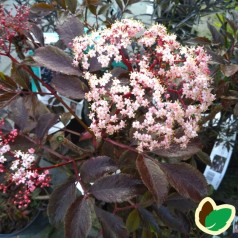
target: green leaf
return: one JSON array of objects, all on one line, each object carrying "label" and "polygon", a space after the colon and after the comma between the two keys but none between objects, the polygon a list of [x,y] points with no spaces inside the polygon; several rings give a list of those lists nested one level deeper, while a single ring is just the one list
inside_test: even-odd
[{"label": "green leaf", "polygon": [[54,71],[64,74],[77,76],[81,76],[82,73],[76,68],[72,65],[73,62],[71,57],[62,50],[54,46],[50,46],[42,47],[38,48],[35,52],[35,54],[33,57],[34,60],[38,65],[43,66]]},{"label": "green leaf", "polygon": [[76,10],[77,6],[77,0],[65,0],[67,6],[70,11],[74,14]]},{"label": "green leaf", "polygon": [[86,6],[87,6],[91,5],[96,6],[100,4],[100,0],[86,0]]},{"label": "green leaf", "polygon": [[107,11],[111,6],[111,4],[107,4],[105,5],[104,5],[99,9],[98,14],[99,15],[100,15]]},{"label": "green leaf", "polygon": [[62,8],[66,9],[66,4],[65,0],[56,0],[56,1]]},{"label": "green leaf", "polygon": [[53,4],[49,4],[42,2],[38,3],[36,3],[31,6],[30,11],[30,17],[34,18],[35,17],[43,17],[49,15],[53,10],[54,12],[55,8]]},{"label": "green leaf", "polygon": [[138,229],[140,224],[140,217],[137,209],[135,209],[131,211],[127,218],[126,223],[127,230],[130,232],[132,232]]},{"label": "green leaf", "polygon": [[23,69],[22,70],[20,65],[16,63],[12,63],[11,75],[11,79],[12,77],[18,85],[24,89],[30,89],[30,79],[28,73],[26,73]]},{"label": "green leaf", "polygon": [[223,228],[227,223],[227,222],[230,218],[232,214],[232,210],[228,208],[222,208],[218,210],[214,210],[206,217],[205,222],[205,227],[210,230],[213,231],[217,231]]},{"label": "green leaf", "polygon": [[153,238],[153,234],[148,228],[144,227],[142,233],[141,238]]},{"label": "green leaf", "polygon": [[211,160],[209,155],[201,150],[198,152],[196,153],[198,154],[196,154],[201,161],[207,165],[211,165]]},{"label": "green leaf", "polygon": [[38,11],[36,10],[41,11],[46,11],[48,10],[53,11],[54,9],[54,8],[53,4],[49,4],[42,2],[38,3],[36,3],[31,6],[31,10],[34,11]]},{"label": "green leaf", "polygon": [[97,15],[97,5],[89,5],[88,8],[93,15]]},{"label": "green leaf", "polygon": [[122,0],[116,0],[117,4],[119,7],[122,12],[124,9],[124,4]]}]

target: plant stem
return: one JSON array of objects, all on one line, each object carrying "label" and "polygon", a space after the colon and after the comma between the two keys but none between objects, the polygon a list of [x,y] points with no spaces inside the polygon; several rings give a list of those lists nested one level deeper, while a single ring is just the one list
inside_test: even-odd
[{"label": "plant stem", "polygon": [[[36,76],[32,70],[27,66],[25,65],[21,65],[22,68],[27,72],[28,72],[31,77],[40,82],[41,82],[42,85],[48,89],[57,100],[73,115],[80,125],[82,125],[84,129],[90,133],[94,138],[95,136],[94,134],[88,127],[76,114],[64,101],[57,93],[54,88],[53,88],[48,84],[43,81],[43,80]],[[9,54],[5,55],[7,56],[14,62],[18,64],[20,63],[11,55]]]},{"label": "plant stem", "polygon": [[130,146],[126,145],[116,141],[114,141],[109,138],[104,138],[104,141],[106,141],[121,148],[127,149],[128,150],[133,151],[137,153],[139,152],[134,148]]},{"label": "plant stem", "polygon": [[50,198],[50,196],[48,195],[43,195],[35,197],[32,199],[37,200],[49,200]]},{"label": "plant stem", "polygon": [[65,161],[68,161],[72,158],[65,156],[64,156],[55,151],[50,148],[38,143],[33,139],[26,135],[22,134],[22,136],[23,136],[28,140],[37,145],[41,148],[45,150],[51,154],[54,155],[59,158]]}]

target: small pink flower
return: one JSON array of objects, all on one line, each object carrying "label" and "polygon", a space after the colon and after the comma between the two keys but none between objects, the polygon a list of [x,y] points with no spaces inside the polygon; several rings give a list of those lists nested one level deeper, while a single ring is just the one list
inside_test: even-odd
[{"label": "small pink flower", "polygon": [[34,148],[30,148],[29,150],[28,148],[28,151],[30,154],[34,154],[35,153],[35,149]]}]

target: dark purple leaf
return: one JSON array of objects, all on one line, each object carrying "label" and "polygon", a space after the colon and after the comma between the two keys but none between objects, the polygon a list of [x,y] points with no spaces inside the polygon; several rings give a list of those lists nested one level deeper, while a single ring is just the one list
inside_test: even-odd
[{"label": "dark purple leaf", "polygon": [[158,149],[152,152],[160,156],[168,158],[174,158],[184,160],[188,159],[193,155],[197,153],[201,150],[201,146],[199,142],[189,142],[186,148],[181,148],[180,145],[176,144],[175,143],[170,146],[170,148],[166,149]]},{"label": "dark purple leaf", "polygon": [[208,23],[210,22],[207,23],[208,28],[210,31],[212,35],[213,41],[212,43],[215,44],[219,44],[223,45],[224,43],[224,38],[221,33],[217,32],[219,31],[212,25]]},{"label": "dark purple leaf", "polygon": [[182,212],[188,212],[195,209],[195,203],[191,200],[184,197],[177,193],[173,193],[169,195],[166,200],[165,203],[168,207],[173,208]]},{"label": "dark purple leaf", "polygon": [[113,237],[114,238],[124,238],[128,237],[128,234],[125,225],[120,217],[116,215],[103,210],[97,207],[95,207],[95,211],[98,218],[102,226],[103,230],[103,237],[105,238],[109,238]]},{"label": "dark purple leaf", "polygon": [[130,150],[128,150],[123,152],[117,161],[118,164],[122,173],[127,173],[133,175],[137,175],[138,173],[137,169],[136,168],[136,160],[138,156],[138,153]]},{"label": "dark purple leaf", "polygon": [[35,52],[35,54],[33,57],[34,61],[41,66],[43,66],[54,71],[64,74],[77,76],[81,76],[82,73],[76,68],[72,66],[72,61],[71,57],[62,50],[56,47],[52,46],[48,45],[50,46],[42,47],[38,48]]},{"label": "dark purple leaf", "polygon": [[141,218],[141,220],[145,227],[146,227],[150,230],[152,230],[156,233],[158,233],[160,229],[158,225],[158,223],[155,218],[151,212],[144,208],[140,207],[139,209],[138,207],[138,211]]},{"label": "dark purple leaf", "polygon": [[80,169],[80,173],[82,178],[84,182],[89,183],[89,182],[93,182],[100,177],[104,176],[106,174],[116,172],[116,171],[118,168],[110,157],[106,156],[96,156],[98,157],[94,157],[88,160],[83,163]]},{"label": "dark purple leaf", "polygon": [[86,84],[85,83],[81,81],[79,77],[55,73],[57,74],[54,74],[52,81],[53,86],[57,91],[58,92],[64,96],[67,97],[75,99],[82,99],[85,97],[85,93],[88,92],[88,88]]},{"label": "dark purple leaf", "polygon": [[171,212],[167,207],[163,206],[157,207],[159,206],[155,206],[153,207],[156,213],[162,222],[166,225],[174,230],[184,234],[188,234],[189,230],[187,228],[189,227],[188,224],[184,224],[185,221],[180,219],[176,215],[171,213]]},{"label": "dark purple leaf", "polygon": [[137,168],[142,179],[142,180],[148,189],[153,195],[155,199],[158,204],[162,204],[168,192],[168,182],[166,177],[164,173],[161,169],[157,162],[157,161],[141,156],[139,156],[136,162]]},{"label": "dark purple leaf", "polygon": [[127,82],[129,82],[129,76],[130,78],[129,71],[119,67],[115,67],[111,72],[113,78],[115,77],[120,79],[121,81],[122,79],[125,80],[127,79]]},{"label": "dark purple leaf", "polygon": [[47,210],[48,215],[50,223],[54,225],[58,225],[63,221],[66,214],[67,210],[74,201],[76,198],[76,189],[75,182],[74,180],[70,180],[56,188],[51,194]]},{"label": "dark purple leaf", "polygon": [[44,46],[44,36],[42,31],[41,28],[34,23],[31,23],[30,28],[31,33],[34,35],[35,39],[39,42],[41,46]]},{"label": "dark purple leaf", "polygon": [[27,139],[23,136],[22,135],[18,135],[14,141],[14,142],[11,143],[11,149],[14,151],[15,150],[28,151],[29,148],[35,148],[35,143],[32,142]]},{"label": "dark purple leaf", "polygon": [[206,180],[201,172],[200,172],[192,166],[186,163],[174,164],[167,164],[161,163],[160,166],[161,168],[167,176],[168,180],[172,187],[176,189],[178,193],[187,198],[191,198],[193,201],[197,202],[201,201],[203,197],[207,195],[208,189],[207,183]]},{"label": "dark purple leaf", "polygon": [[[231,19],[226,18],[226,20],[229,24],[234,32],[236,32],[238,29],[238,25],[236,21]],[[228,15],[231,13],[227,13]]]},{"label": "dark purple leaf", "polygon": [[188,41],[189,42],[195,43],[203,45],[210,45],[211,43],[211,41],[206,37],[196,37]]},{"label": "dark purple leaf", "polygon": [[102,67],[101,63],[99,63],[99,60],[98,62],[97,57],[94,57],[90,58],[90,63],[89,72],[95,72],[101,69]]},{"label": "dark purple leaf", "polygon": [[9,107],[10,111],[11,111],[10,118],[10,119],[14,121],[15,125],[20,129],[18,130],[25,131],[23,130],[30,131],[36,126],[36,122],[33,118],[29,116],[29,111],[27,108],[26,103],[27,105],[26,99],[28,98],[19,97],[11,103]]},{"label": "dark purple leaf", "polygon": [[220,64],[225,64],[227,61],[225,58],[220,55],[219,55],[211,50],[210,49],[206,49],[207,54],[211,56],[212,60],[213,61]]},{"label": "dark purple leaf", "polygon": [[56,31],[57,31],[60,37],[60,40],[61,38],[67,47],[72,41],[75,37],[83,35],[84,31],[84,26],[83,24],[77,17],[73,16],[74,17],[67,18],[62,24],[58,24],[57,27]]},{"label": "dark purple leaf", "polygon": [[129,14],[133,14],[131,10],[127,9],[123,12]]},{"label": "dark purple leaf", "polygon": [[141,181],[133,178],[131,176],[124,174],[117,174],[115,175],[103,177],[97,180],[92,186],[89,191],[99,200],[106,202],[121,202],[126,201],[138,195],[142,186]]},{"label": "dark purple leaf", "polygon": [[38,121],[36,127],[36,136],[41,140],[52,126],[57,122],[58,116],[55,114],[51,113],[47,113],[42,115],[38,118]]},{"label": "dark purple leaf", "polygon": [[91,216],[91,212],[88,200],[81,196],[76,199],[69,208],[65,217],[65,237],[70,238],[87,238],[88,235],[91,229],[92,223]]}]

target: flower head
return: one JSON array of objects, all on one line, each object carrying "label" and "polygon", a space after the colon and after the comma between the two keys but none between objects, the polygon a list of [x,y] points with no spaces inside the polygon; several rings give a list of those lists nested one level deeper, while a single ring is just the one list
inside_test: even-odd
[{"label": "flower head", "polygon": [[[157,24],[147,29],[137,21],[126,19],[112,25],[110,29],[106,29],[95,33],[74,39],[73,48],[75,55],[75,61],[84,68],[84,76],[90,87],[90,91],[86,94],[86,98],[91,104],[91,111],[89,116],[92,120],[91,128],[97,137],[107,134],[111,135],[124,129],[125,134],[129,130],[133,138],[137,143],[139,152],[145,149],[150,150],[160,147],[169,147],[171,143],[178,143],[184,148],[191,138],[197,137],[198,123],[201,118],[202,112],[206,111],[214,99],[210,86],[212,81],[209,75],[208,63],[209,57],[202,47],[189,47],[183,46],[176,40],[176,36],[168,33],[165,27]],[[100,74],[89,72],[88,67],[93,54],[101,64],[103,69]],[[117,62],[120,58],[127,70],[120,68],[114,68],[110,65],[113,60]],[[178,128],[181,133],[177,134]]]},{"label": "flower head", "polygon": [[[48,187],[50,182],[49,170],[39,171],[37,170],[35,165],[36,161],[35,150],[32,148],[29,149],[27,153],[20,150],[14,151],[11,148],[10,143],[17,137],[18,133],[15,129],[6,135],[4,135],[0,128],[0,170],[1,176],[5,178],[0,184],[0,191],[7,194],[9,189],[11,192],[11,187],[14,187],[14,191],[16,191],[16,193],[12,199],[13,203],[19,207],[19,208],[26,207],[30,204],[31,200],[31,194],[38,188]],[[0,123],[0,127],[5,123],[1,119]]]},{"label": "flower head", "polygon": [[12,14],[13,10],[9,12],[7,12],[4,8],[2,4],[0,4],[0,49],[7,52],[8,50],[7,43],[11,42],[12,38],[16,36],[26,30],[29,29],[28,18],[30,10],[29,8],[23,5],[18,7],[14,10],[15,14]]}]

